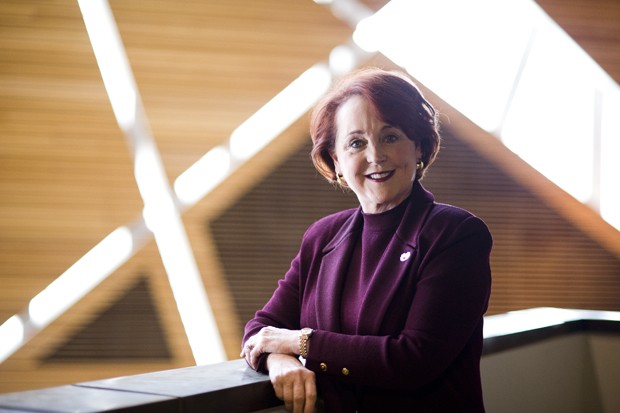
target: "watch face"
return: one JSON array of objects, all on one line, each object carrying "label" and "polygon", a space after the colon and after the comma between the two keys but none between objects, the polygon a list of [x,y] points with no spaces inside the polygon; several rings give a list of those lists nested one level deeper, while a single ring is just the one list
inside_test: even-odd
[{"label": "watch face", "polygon": [[301,330],[301,334],[303,335],[310,336],[313,332],[314,331],[310,328],[306,327]]}]

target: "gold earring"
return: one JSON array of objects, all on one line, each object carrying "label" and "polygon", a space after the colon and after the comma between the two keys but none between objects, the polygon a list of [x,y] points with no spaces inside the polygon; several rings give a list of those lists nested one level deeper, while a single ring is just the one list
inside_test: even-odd
[{"label": "gold earring", "polygon": [[336,174],[336,179],[339,185],[344,186],[343,180],[343,176],[339,174]]},{"label": "gold earring", "polygon": [[416,170],[420,170],[424,168],[424,162],[422,161],[418,161],[420,162],[416,163]]}]

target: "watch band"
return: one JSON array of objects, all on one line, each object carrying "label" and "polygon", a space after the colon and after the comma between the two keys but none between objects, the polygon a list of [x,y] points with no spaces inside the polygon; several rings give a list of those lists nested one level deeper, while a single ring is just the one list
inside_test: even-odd
[{"label": "watch band", "polygon": [[308,342],[314,331],[310,328],[306,327],[301,329],[300,339],[299,346],[299,353],[301,357],[306,358],[307,358],[308,352]]}]

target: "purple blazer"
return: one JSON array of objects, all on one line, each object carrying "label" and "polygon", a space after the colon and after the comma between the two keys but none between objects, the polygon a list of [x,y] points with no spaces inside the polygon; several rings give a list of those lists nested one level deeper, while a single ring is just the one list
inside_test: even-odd
[{"label": "purple blazer", "polygon": [[[394,412],[484,412],[479,367],[483,340],[482,335],[483,317],[488,305],[491,282],[489,259],[493,240],[484,222],[465,210],[435,202],[433,195],[416,182],[403,218],[385,251],[380,251],[379,268],[385,276],[375,279],[363,301],[359,303],[361,324],[357,335],[347,335],[340,332],[341,295],[349,261],[363,222],[361,208],[343,211],[318,220],[305,232],[299,252],[270,300],[246,325],[244,341],[266,326],[294,329],[310,327],[316,330],[311,338],[306,367],[316,373],[318,390],[326,411],[341,412],[367,411]],[[258,370],[264,372],[264,356]]]}]

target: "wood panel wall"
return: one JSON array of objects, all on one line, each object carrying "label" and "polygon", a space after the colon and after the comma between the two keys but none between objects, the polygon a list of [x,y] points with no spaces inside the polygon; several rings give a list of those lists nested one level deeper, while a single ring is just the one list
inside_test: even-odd
[{"label": "wood panel wall", "polygon": [[[128,223],[141,213],[142,203],[135,185],[129,151],[113,117],[76,0],[1,0],[0,5],[0,323],[27,307],[29,300],[115,228]],[[233,130],[305,69],[328,57],[331,48],[350,39],[351,29],[311,0],[159,0],[144,2],[110,0],[170,182],[208,150],[225,141]],[[193,361],[156,247],[152,242],[84,299],[0,366],[0,392],[185,366]],[[236,310],[219,254],[226,248],[213,242],[209,223],[215,219],[214,230],[224,224],[226,208],[237,208],[238,201],[268,176],[306,140],[307,124],[304,119],[183,217],[230,357],[237,352],[242,320],[263,298]],[[158,318],[170,357],[121,361],[67,360],[69,346],[91,337],[86,332],[102,318],[115,316],[129,290],[140,296],[145,323]],[[619,82],[620,66],[617,53],[620,36],[620,4],[615,0],[540,0],[540,4]],[[565,296],[587,295],[586,305],[599,299],[607,304],[618,298],[613,278],[585,286],[581,277],[558,278],[545,285],[518,277],[532,269],[515,262],[515,278],[496,272],[495,296],[505,298],[503,306],[493,303],[492,311],[543,302],[539,295],[559,288]],[[324,182],[316,182],[328,195],[314,212],[322,214],[352,200],[333,192]],[[614,261],[600,251],[583,261],[600,273]],[[574,241],[591,249],[593,240],[581,229]],[[494,264],[509,266],[510,254],[494,256]],[[365,0],[366,4],[377,10],[386,0]],[[562,271],[559,263],[543,264],[556,274]],[[291,257],[287,253],[287,262],[272,269],[270,276],[278,275]],[[520,205],[530,212],[529,201],[515,200],[513,206]],[[260,294],[271,290],[274,281],[260,281],[265,284]],[[554,256],[566,257],[567,252],[558,246]],[[520,293],[536,284],[537,294]],[[569,229],[574,221],[559,213]],[[309,222],[294,223],[297,232]],[[286,247],[295,249],[296,234]],[[501,245],[512,239],[497,235]],[[449,201],[440,185],[436,192]],[[536,238],[538,247],[548,239]]]},{"label": "wood panel wall", "polygon": [[[76,0],[4,0],[0,2],[0,324],[26,308],[30,300],[114,229],[132,222],[142,212],[142,203],[135,183],[130,152],[115,121]],[[350,29],[314,1],[244,0],[126,2],[111,0],[111,5],[170,183],[212,147],[223,143],[239,125],[306,69],[327,58],[333,47],[350,39]],[[65,383],[94,378],[185,366],[193,362],[156,247],[152,243],[12,357],[0,365],[0,392]],[[50,355],[72,340],[81,341],[89,325],[108,312],[114,312],[125,293],[139,277],[145,277],[157,312],[171,353],[169,359],[130,359],[102,364],[95,361],[56,362]],[[228,313],[225,295],[218,287],[217,266],[205,255],[197,257],[217,311]],[[218,317],[230,357],[238,353],[238,339],[229,317]],[[203,246],[202,233],[191,240],[193,245]],[[144,317],[145,324],[154,318],[152,313]],[[227,185],[239,192],[242,185]],[[227,197],[220,194],[217,204]],[[247,175],[242,180],[253,182]]]}]

